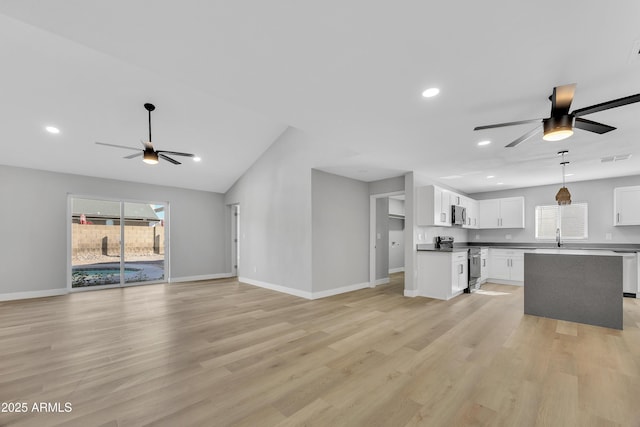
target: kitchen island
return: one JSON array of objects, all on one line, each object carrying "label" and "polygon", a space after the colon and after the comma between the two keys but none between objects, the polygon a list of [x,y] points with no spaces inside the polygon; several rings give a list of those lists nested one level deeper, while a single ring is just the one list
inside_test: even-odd
[{"label": "kitchen island", "polygon": [[525,254],[524,267],[524,313],[533,315],[617,329],[623,329],[623,254],[614,251],[553,249],[535,249]]}]

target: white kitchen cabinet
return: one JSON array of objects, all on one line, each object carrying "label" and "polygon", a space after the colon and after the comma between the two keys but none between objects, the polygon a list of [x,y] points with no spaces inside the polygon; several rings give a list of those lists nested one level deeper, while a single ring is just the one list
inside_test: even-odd
[{"label": "white kitchen cabinet", "polygon": [[631,294],[638,294],[638,253],[629,253],[623,255],[623,292]]},{"label": "white kitchen cabinet", "polygon": [[478,206],[478,201],[467,197],[462,196],[462,204],[466,209],[466,221],[462,228],[479,229]]},{"label": "white kitchen cabinet", "polygon": [[416,193],[417,216],[416,221],[417,225],[422,226],[451,226],[451,210],[450,191],[441,188],[436,186],[430,185],[431,186],[418,187]]},{"label": "white kitchen cabinet", "polygon": [[522,284],[524,281],[524,250],[496,249],[491,249],[489,252],[489,280],[501,281],[505,283],[514,284]]},{"label": "white kitchen cabinet", "polygon": [[614,216],[613,220],[615,226],[634,225],[640,225],[640,186],[632,186],[630,187],[619,187],[614,189]]},{"label": "white kitchen cabinet", "polygon": [[480,284],[486,282],[488,278],[489,269],[489,265],[488,248],[483,248],[480,252],[480,265],[481,269],[480,274],[478,281]]},{"label": "white kitchen cabinet", "polygon": [[479,228],[483,229],[496,228],[524,228],[524,197],[511,197],[507,198],[482,200],[478,201],[479,215]]},{"label": "white kitchen cabinet", "polygon": [[450,252],[428,251],[418,251],[417,260],[417,266],[418,274],[417,279],[418,295],[426,297],[447,300],[461,294],[468,285],[467,255],[467,251]]}]

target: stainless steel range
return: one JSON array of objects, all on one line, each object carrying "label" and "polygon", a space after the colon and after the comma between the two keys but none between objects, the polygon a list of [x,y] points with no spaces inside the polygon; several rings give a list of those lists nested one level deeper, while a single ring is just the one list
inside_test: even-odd
[{"label": "stainless steel range", "polygon": [[470,293],[480,289],[479,279],[481,274],[481,249],[479,248],[472,247],[468,249],[468,270],[469,274],[468,287],[465,291],[466,293]]}]

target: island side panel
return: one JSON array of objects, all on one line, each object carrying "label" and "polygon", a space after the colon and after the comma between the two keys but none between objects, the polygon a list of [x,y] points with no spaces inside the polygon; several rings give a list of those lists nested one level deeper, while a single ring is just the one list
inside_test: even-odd
[{"label": "island side panel", "polygon": [[525,253],[524,313],[533,315],[618,329],[622,329],[623,323],[623,272],[622,256],[560,255]]}]

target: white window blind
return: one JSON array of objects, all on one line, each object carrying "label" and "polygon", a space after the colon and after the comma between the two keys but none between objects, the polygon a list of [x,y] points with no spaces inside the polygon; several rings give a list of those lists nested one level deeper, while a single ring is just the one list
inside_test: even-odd
[{"label": "white window blind", "polygon": [[536,206],[535,211],[535,239],[547,239],[551,240],[556,238],[556,229],[560,229],[562,239],[584,239],[588,238],[588,205],[585,203],[574,203],[570,205],[552,205]]}]

